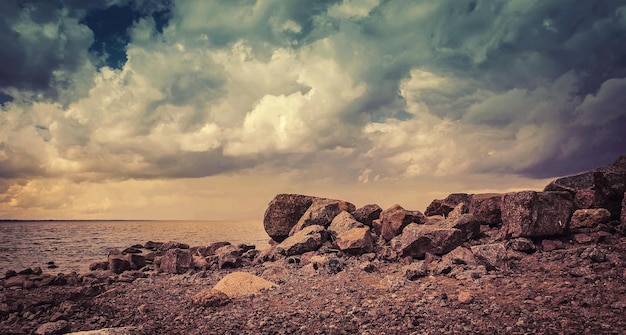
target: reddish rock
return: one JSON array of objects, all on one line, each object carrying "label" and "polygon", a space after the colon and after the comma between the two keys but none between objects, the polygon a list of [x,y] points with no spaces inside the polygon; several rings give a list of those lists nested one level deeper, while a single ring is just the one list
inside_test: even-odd
[{"label": "reddish rock", "polygon": [[180,274],[184,273],[190,269],[193,263],[192,255],[189,250],[185,249],[169,249],[161,259],[160,268],[163,271],[169,273]]},{"label": "reddish rock", "polygon": [[337,237],[336,244],[339,249],[351,254],[359,254],[368,253],[373,250],[373,239],[370,232],[368,227],[363,227],[359,228],[354,228],[344,232],[340,233]]},{"label": "reddish rock", "polygon": [[534,237],[558,235],[563,234],[568,228],[569,220],[573,210],[573,204],[571,195],[567,192],[546,192],[524,191],[505,194],[503,198],[502,211],[502,220],[503,224],[501,228],[499,237],[507,239],[518,237]]},{"label": "reddish rock", "polygon": [[601,224],[608,223],[611,215],[607,209],[601,208],[595,209],[580,209],[575,211],[572,216],[570,226],[571,229],[586,228],[594,228]]},{"label": "reddish rock", "polygon": [[168,242],[162,244],[159,248],[159,250],[163,251],[167,251],[171,249],[189,249],[189,245],[184,243],[172,241],[168,241]]},{"label": "reddish rock", "polygon": [[454,249],[442,257],[442,262],[447,263],[454,265],[477,265],[476,259],[474,255],[471,250],[462,246],[459,246]]},{"label": "reddish rock", "polygon": [[377,219],[379,219],[382,209],[379,205],[375,204],[369,204],[357,209],[351,213],[356,220],[366,225],[367,226],[372,227],[372,222]]},{"label": "reddish rock", "polygon": [[334,218],[328,228],[328,231],[335,236],[336,236],[354,228],[358,228],[365,227],[365,225],[357,220],[349,213],[345,211],[343,211]]},{"label": "reddish rock", "polygon": [[160,248],[163,244],[163,242],[157,242],[149,241],[144,244],[144,248],[147,249],[152,250],[156,250]]},{"label": "reddish rock", "polygon": [[63,334],[67,333],[70,329],[69,323],[65,320],[60,320],[53,322],[47,322],[43,324],[36,329],[34,333],[36,335],[56,335]]},{"label": "reddish rock", "polygon": [[108,258],[108,269],[112,272],[118,274],[131,269],[131,264],[127,257],[121,253],[118,249],[113,249],[109,251]]},{"label": "reddish rock", "polygon": [[286,239],[278,245],[276,247],[279,252],[287,256],[301,254],[305,252],[317,250],[328,238],[328,233],[323,226],[313,225],[304,228]]},{"label": "reddish rock", "polygon": [[379,219],[377,219],[372,221],[372,231],[376,234],[374,235],[379,236],[381,235],[382,227],[382,221]]},{"label": "reddish rock", "polygon": [[564,243],[559,240],[552,240],[548,239],[546,240],[542,240],[541,243],[541,247],[544,252],[548,252],[559,249],[563,249],[563,244]]},{"label": "reddish rock", "polygon": [[576,243],[581,244],[586,244],[591,242],[594,240],[591,236],[587,234],[582,233],[580,234],[575,234],[573,235],[573,239]]},{"label": "reddish rock", "polygon": [[470,204],[470,195],[463,193],[454,193],[449,195],[444,199],[434,199],[431,203],[427,208],[424,213],[427,216],[442,215],[447,217],[448,215],[458,204],[463,203]]},{"label": "reddish rock", "polygon": [[198,306],[205,307],[216,307],[223,306],[229,304],[231,300],[228,295],[220,291],[213,289],[208,290],[204,290],[200,292],[193,296],[192,300],[193,304]]},{"label": "reddish rock", "polygon": [[89,266],[89,270],[93,271],[98,270],[108,270],[109,262],[107,261],[103,261],[99,262],[95,262],[90,264]]},{"label": "reddish rock", "polygon": [[16,275],[18,276],[13,276],[4,280],[4,287],[8,288],[11,287],[24,287],[26,283],[28,280],[28,276],[26,275]]},{"label": "reddish rock", "polygon": [[468,240],[476,238],[480,235],[480,225],[479,221],[475,219],[474,215],[470,214],[459,214],[456,219],[452,220],[451,218],[447,220],[444,224],[444,228],[455,228],[461,230],[462,234],[464,240]]},{"label": "reddish rock", "polygon": [[468,213],[469,211],[469,207],[467,203],[463,202],[455,206],[453,210],[447,215],[446,219],[453,221],[459,218],[463,215]]},{"label": "reddish rock", "polygon": [[585,190],[580,190],[575,192],[574,201],[575,208],[580,209],[586,209],[591,208],[596,201],[595,198],[595,191],[593,190],[583,189]]},{"label": "reddish rock", "polygon": [[133,270],[137,270],[143,268],[146,264],[146,259],[143,255],[135,254],[126,254],[127,258],[130,264],[131,269]]},{"label": "reddish rock", "polygon": [[471,247],[471,250],[479,264],[484,265],[489,270],[500,268],[506,266],[508,259],[506,247],[503,243],[494,243],[492,244],[486,244],[474,246]]},{"label": "reddish rock", "polygon": [[469,213],[473,214],[480,223],[485,225],[496,226],[501,224],[502,220],[501,215],[501,211],[503,194],[490,193],[486,194],[475,194],[471,196],[469,208]]},{"label": "reddish rock", "polygon": [[289,233],[290,236],[308,226],[317,225],[328,227],[336,216],[343,212],[352,212],[356,209],[354,205],[345,201],[329,199],[315,199],[311,205],[299,220]]},{"label": "reddish rock", "polygon": [[426,222],[426,217],[420,211],[408,211],[399,205],[396,204],[388,209],[382,211],[380,216],[381,226],[381,236],[387,241],[389,241],[396,236],[400,235],[405,227],[411,223],[417,223],[422,224]]},{"label": "reddish rock", "polygon": [[280,242],[287,238],[291,229],[296,225],[302,216],[311,205],[316,197],[294,194],[278,194],[269,204],[264,215],[264,228],[267,234],[275,241]]},{"label": "reddish rock", "polygon": [[[566,191],[574,195],[583,190],[595,192],[592,198],[586,193],[580,195],[586,200],[580,202],[583,208],[607,208],[611,214],[611,219],[619,219],[621,210],[621,203],[626,191],[626,156],[621,156],[614,162],[606,166],[582,173],[557,179],[545,187],[544,191]],[[592,205],[588,206],[588,201],[592,201]]]},{"label": "reddish rock", "polygon": [[241,255],[243,254],[243,250],[235,246],[231,245],[226,245],[219,248],[215,251],[215,254],[218,258],[218,265],[220,269],[242,267],[242,260]]},{"label": "reddish rock", "polygon": [[463,243],[463,233],[458,229],[450,229],[427,225],[419,225],[415,223],[411,223],[404,228],[400,240],[400,245],[399,250],[402,256],[410,256],[416,258],[423,258],[426,253],[441,255],[449,252]]},{"label": "reddish rock", "polygon": [[524,237],[519,237],[521,238],[517,238],[509,240],[506,244],[506,248],[511,250],[524,252],[529,253],[536,251],[536,247],[533,242],[533,241],[529,239]]}]

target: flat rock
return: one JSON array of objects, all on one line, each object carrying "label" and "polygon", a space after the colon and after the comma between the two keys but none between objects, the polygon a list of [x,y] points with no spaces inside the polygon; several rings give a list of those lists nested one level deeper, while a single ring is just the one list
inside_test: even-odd
[{"label": "flat rock", "polygon": [[245,272],[233,272],[222,278],[212,289],[225,293],[228,297],[233,298],[259,294],[263,290],[269,289],[278,286],[278,285],[262,278]]}]

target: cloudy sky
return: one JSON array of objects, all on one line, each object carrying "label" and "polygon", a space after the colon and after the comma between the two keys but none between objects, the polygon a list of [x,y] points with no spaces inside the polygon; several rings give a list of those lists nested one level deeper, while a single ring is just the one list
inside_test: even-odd
[{"label": "cloudy sky", "polygon": [[513,0],[449,0],[445,1],[355,0],[334,1],[314,0],[179,0],[4,0],[0,2],[0,152],[0,219],[260,219],[268,202],[278,193],[300,193],[345,199],[361,205],[374,202],[386,207],[398,202],[406,208],[423,210],[430,201],[452,192],[483,192],[541,188],[552,178],[607,164],[626,152],[626,5],[625,1]]}]

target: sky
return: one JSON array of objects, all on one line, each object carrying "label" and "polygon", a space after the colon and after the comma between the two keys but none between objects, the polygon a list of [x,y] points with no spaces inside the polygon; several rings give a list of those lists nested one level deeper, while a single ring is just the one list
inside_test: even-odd
[{"label": "sky", "polygon": [[4,0],[0,2],[0,152],[0,219],[261,219],[269,201],[278,193],[296,193],[348,200],[358,206],[375,203],[385,208],[397,203],[408,209],[424,210],[431,200],[455,192],[475,193],[541,189],[552,179],[608,164],[626,151],[626,1],[512,0],[443,0],[439,1],[361,0],[328,1],[320,0],[92,0]]}]

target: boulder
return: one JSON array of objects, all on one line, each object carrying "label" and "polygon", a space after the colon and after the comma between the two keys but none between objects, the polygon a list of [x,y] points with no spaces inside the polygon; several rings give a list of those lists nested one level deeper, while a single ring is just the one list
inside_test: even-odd
[{"label": "boulder", "polygon": [[453,210],[449,213],[448,214],[446,218],[452,221],[457,219],[463,215],[468,213],[469,209],[469,205],[464,202],[462,202],[455,206]]},{"label": "boulder", "polygon": [[424,213],[427,216],[442,215],[446,217],[458,204],[463,203],[470,204],[470,195],[463,193],[454,193],[449,195],[444,199],[434,199],[431,203],[426,209]]},{"label": "boulder", "polygon": [[160,248],[163,244],[163,242],[157,242],[149,241],[144,244],[144,248],[150,250],[156,250]]},{"label": "boulder", "polygon": [[34,334],[39,335],[55,335],[64,334],[68,332],[70,328],[69,323],[65,320],[60,320],[53,322],[47,322],[41,325],[35,330]]},{"label": "boulder", "polygon": [[380,217],[380,213],[382,212],[382,208],[376,204],[369,204],[355,210],[352,214],[355,219],[369,227],[372,227],[372,222]]},{"label": "boulder", "polygon": [[502,226],[500,230],[500,238],[508,239],[518,237],[535,237],[559,235],[567,232],[570,217],[573,211],[573,203],[571,194],[567,192],[545,192],[524,191],[520,192],[508,193],[503,196],[502,211]]},{"label": "boulder", "polygon": [[381,236],[387,241],[388,241],[401,234],[404,228],[411,223],[425,224],[426,218],[422,212],[405,210],[402,206],[397,204],[381,212],[380,216],[381,228]]},{"label": "boulder", "polygon": [[337,236],[336,243],[337,247],[347,253],[354,254],[359,254],[368,253],[373,250],[373,239],[368,227],[357,227],[341,233]]},{"label": "boulder", "polygon": [[339,200],[327,199],[315,199],[311,205],[299,220],[289,233],[290,236],[296,233],[306,227],[314,225],[319,225],[325,227],[329,227],[334,218],[343,211],[347,212],[351,212],[355,210],[355,206],[353,204]]},{"label": "boulder", "polygon": [[574,211],[571,219],[570,228],[576,230],[582,228],[594,228],[601,224],[608,223],[611,215],[607,209],[601,208],[596,208],[594,209],[581,209]]},{"label": "boulder", "polygon": [[131,253],[132,254],[127,254],[126,256],[130,264],[130,268],[133,270],[137,270],[143,268],[146,264],[146,260],[145,256],[139,254]]},{"label": "boulder", "polygon": [[242,266],[242,258],[243,250],[235,246],[231,245],[225,245],[215,250],[215,254],[218,258],[218,265],[220,269],[229,268],[236,268]]},{"label": "boulder", "polygon": [[411,223],[405,227],[400,239],[400,252],[402,256],[410,256],[414,258],[423,258],[426,253],[441,255],[449,252],[463,243],[463,235],[461,230],[453,228],[444,228],[427,225],[419,225],[415,223]]},{"label": "boulder", "polygon": [[93,271],[100,270],[108,270],[109,266],[109,262],[107,261],[102,261],[98,262],[94,262],[89,265],[89,270]]},{"label": "boulder", "polygon": [[475,194],[471,196],[469,208],[469,213],[473,214],[476,219],[483,225],[496,226],[500,225],[502,221],[501,214],[502,201],[503,195],[495,193],[488,193],[486,194]]},{"label": "boulder", "polygon": [[328,228],[328,231],[335,236],[339,235],[351,229],[356,228],[365,227],[364,224],[356,220],[353,215],[345,211],[340,212],[332,221]]},{"label": "boulder", "polygon": [[476,259],[474,255],[471,250],[462,246],[459,246],[454,249],[442,257],[442,262],[447,264],[454,265],[476,265],[477,263]]},{"label": "boulder", "polygon": [[316,197],[294,194],[278,194],[269,204],[264,215],[264,228],[267,234],[275,241],[280,242],[287,238],[291,230],[298,222],[302,216],[311,205]]},{"label": "boulder", "polygon": [[[544,191],[565,191],[569,192],[574,196],[580,191],[584,190],[589,191],[593,191],[593,197],[589,197],[589,193],[581,194],[586,202],[582,202],[583,206],[581,209],[590,208],[607,208],[611,214],[611,219],[619,219],[621,210],[621,203],[626,191],[626,156],[621,156],[614,162],[607,166],[594,169],[590,171],[575,175],[560,178],[552,182],[544,188]],[[590,201],[591,205],[585,206]]]},{"label": "boulder", "polygon": [[217,307],[226,305],[230,303],[231,301],[230,297],[225,293],[221,291],[214,289],[204,290],[200,292],[193,296],[192,300],[193,304],[198,306],[205,307]]},{"label": "boulder", "polygon": [[117,249],[113,249],[109,251],[108,258],[108,269],[115,274],[119,274],[123,272],[131,269],[131,264],[127,256],[122,254],[122,252]]},{"label": "boulder", "polygon": [[499,268],[506,266],[508,259],[506,247],[503,243],[494,243],[490,244],[485,244],[473,246],[472,245],[471,250],[479,264],[486,266],[487,270],[491,270]]},{"label": "boulder", "polygon": [[184,273],[190,269],[193,263],[192,256],[189,250],[185,249],[169,249],[161,259],[160,268],[163,271],[169,273],[180,274]]},{"label": "boulder", "polygon": [[480,224],[478,220],[471,214],[461,214],[456,216],[457,218],[453,220],[454,216],[450,216],[449,219],[439,224],[446,228],[455,228],[461,230],[463,238],[463,240],[468,240],[476,238],[480,235]]},{"label": "boulder", "polygon": [[278,285],[262,278],[245,272],[233,272],[222,278],[212,289],[225,293],[229,298],[235,298],[259,294],[263,290],[269,289],[278,286]]},{"label": "boulder", "polygon": [[323,226],[314,225],[306,227],[295,234],[289,237],[276,246],[277,250],[281,253],[287,256],[295,255],[304,253],[304,252],[317,250],[323,243],[327,241],[328,233]]},{"label": "boulder", "polygon": [[529,253],[536,251],[536,247],[532,240],[529,239],[524,237],[519,237],[521,238],[517,238],[509,240],[506,244],[506,248],[511,250]]}]

